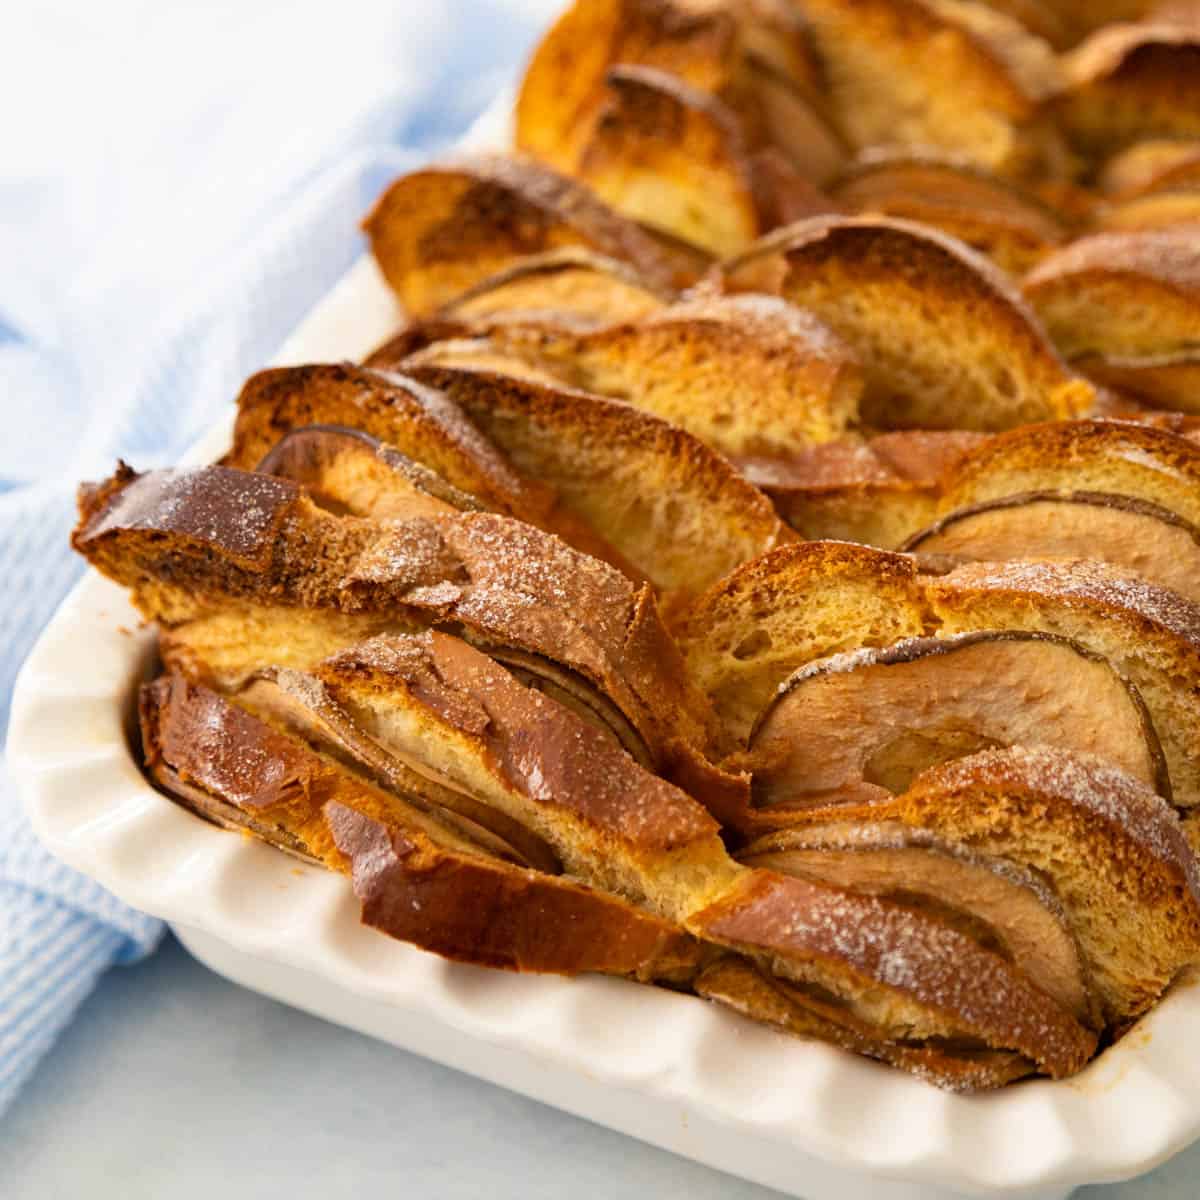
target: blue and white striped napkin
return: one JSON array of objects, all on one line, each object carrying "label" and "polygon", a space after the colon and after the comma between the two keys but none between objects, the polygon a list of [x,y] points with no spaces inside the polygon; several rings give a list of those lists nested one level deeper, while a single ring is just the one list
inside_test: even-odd
[{"label": "blue and white striped napkin", "polygon": [[[13,679],[36,635],[81,569],[67,550],[75,481],[108,473],[118,455],[143,468],[177,457],[362,251],[356,223],[386,181],[459,133],[513,71],[557,0],[347,0],[336,6],[275,0],[190,6],[114,0],[82,8],[70,0],[44,0],[7,16],[0,48],[0,107],[5,111],[5,153],[0,162],[0,480],[0,728],[6,727]],[[108,966],[137,959],[155,946],[161,926],[51,858],[36,842],[5,779],[0,774],[0,1114]],[[46,88],[48,78],[70,79],[71,88]]]}]

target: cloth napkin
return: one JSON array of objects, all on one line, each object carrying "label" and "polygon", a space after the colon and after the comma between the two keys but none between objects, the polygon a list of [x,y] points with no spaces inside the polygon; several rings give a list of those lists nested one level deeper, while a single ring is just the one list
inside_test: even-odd
[{"label": "cloth napkin", "polygon": [[[118,454],[140,468],[169,463],[207,424],[363,250],[356,223],[385,182],[461,132],[513,72],[559,0],[342,0],[341,4],[222,0],[196,6],[115,0],[82,7],[73,0],[43,0],[6,15],[0,47],[0,106],[5,113],[0,173],[0,679],[0,728],[6,728],[13,681],[22,660],[56,604],[82,569],[67,549],[75,480],[107,474]],[[50,857],[33,836],[0,765],[0,1114],[106,969],[152,951],[162,926]]]}]

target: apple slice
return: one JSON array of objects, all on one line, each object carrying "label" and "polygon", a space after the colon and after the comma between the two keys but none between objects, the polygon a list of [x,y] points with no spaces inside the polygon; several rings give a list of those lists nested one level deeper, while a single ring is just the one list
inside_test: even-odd
[{"label": "apple slice", "polygon": [[[1015,1051],[1055,1078],[1076,1071],[1090,1056],[1097,1038],[1013,964],[936,914],[882,898],[761,868],[748,870],[737,885],[687,923],[695,934],[738,952],[772,974],[774,982],[829,1021],[870,1041],[907,1052]],[[880,1056],[896,1062],[882,1046]],[[936,1071],[937,1081],[954,1085]]]},{"label": "apple slice", "polygon": [[758,721],[749,739],[749,760],[754,764],[753,803],[777,823],[788,820],[788,810],[877,801],[905,791],[920,772],[937,763],[966,756],[988,747],[1040,744],[1095,753],[1170,798],[1170,779],[1154,727],[1138,691],[1102,658],[1068,639],[1044,634],[993,630],[942,638],[916,637],[882,649],[868,649],[808,663],[785,681]]},{"label": "apple slice", "polygon": [[1037,1072],[1036,1062],[1019,1053],[991,1048],[985,1039],[964,1036],[960,1033],[953,1040],[930,1038],[923,1043],[898,1039],[886,1026],[863,1019],[837,996],[818,985],[785,981],[738,958],[723,958],[703,969],[693,984],[698,994],[752,1018],[798,1036],[817,1039],[912,1072],[917,1077],[954,1092],[970,1093],[999,1087]]},{"label": "apple slice", "polygon": [[955,509],[909,538],[900,549],[930,559],[954,563],[964,561],[1001,561],[1026,558],[1091,558],[1103,560],[1159,586],[1169,588],[1200,604],[1200,528],[1161,505],[1114,493],[1050,491],[1015,494]]},{"label": "apple slice", "polygon": [[1009,182],[959,158],[917,150],[877,149],[864,152],[829,186],[831,196],[849,211],[903,218],[934,226],[981,252],[1010,274],[1024,275],[1042,255],[1066,238],[1064,223],[1051,208]]},{"label": "apple slice", "polygon": [[445,514],[456,511],[482,511],[487,507],[430,470],[365,432],[344,426],[319,424],[297,428],[284,436],[256,467],[259,472],[293,480],[308,489],[323,505],[358,516],[397,518]]},{"label": "apple slice", "polygon": [[750,866],[763,867],[881,897],[935,914],[1021,967],[1027,977],[1084,1024],[1097,1028],[1100,1017],[1091,995],[1088,975],[1062,904],[1043,878],[1017,863],[976,852],[898,821],[860,821],[795,827],[766,836],[739,853],[739,860]]},{"label": "apple slice", "polygon": [[1067,915],[1109,1027],[1120,1029],[1149,1008],[1200,952],[1200,903],[1196,859],[1186,840],[1181,821],[1164,799],[1135,779],[1095,757],[1040,745],[988,751],[936,767],[920,776],[909,791],[886,806],[879,816],[969,848],[972,852],[1002,858],[1036,873],[1054,892]]}]

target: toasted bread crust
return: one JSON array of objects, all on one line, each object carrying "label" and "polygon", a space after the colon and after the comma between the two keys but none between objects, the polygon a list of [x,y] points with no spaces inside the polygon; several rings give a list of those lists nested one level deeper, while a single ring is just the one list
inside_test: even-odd
[{"label": "toasted bread crust", "polygon": [[1057,161],[1058,152],[1041,119],[1041,106],[1058,89],[1060,78],[1051,48],[1011,18],[983,7],[949,0],[810,0],[804,5],[827,65],[838,117],[856,148],[888,143],[931,146],[968,155],[985,167],[1017,175]]},{"label": "toasted bread crust", "polygon": [[815,217],[775,232],[721,268],[727,289],[772,289],[824,319],[858,354],[868,374],[862,419],[875,427],[996,430],[1036,420],[1078,416],[1094,403],[1094,389],[1071,373],[1046,336],[1031,307],[993,264],[956,240],[914,222],[872,217]]},{"label": "toasted bread crust", "polygon": [[548,658],[589,682],[614,703],[651,747],[651,753],[670,761],[685,746],[701,747],[713,729],[700,697],[690,692],[652,598],[612,568],[531,527],[488,513],[385,522],[335,517],[317,508],[293,483],[216,466],[195,471],[129,476],[81,498],[81,519],[72,544],[105,573],[134,589],[134,598],[146,615],[171,626],[202,618],[226,604],[310,609],[318,629],[328,613],[330,637],[353,641],[386,628],[459,627],[480,644]]},{"label": "toasted bread crust", "polygon": [[943,478],[939,508],[942,513],[973,504],[1026,492],[1051,488],[1104,492],[1158,504],[1192,524],[1200,525],[1200,445],[1167,430],[1127,421],[1082,420],[1036,425],[1002,434],[981,443],[951,466]]},{"label": "toasted bread crust", "polygon": [[605,94],[590,135],[582,149],[574,174],[619,212],[719,257],[735,253],[764,231],[755,195],[754,175],[736,118],[718,99],[667,73],[650,67],[622,66],[610,68],[605,77]]},{"label": "toasted bread crust", "polygon": [[[409,365],[417,377],[447,391],[528,475],[551,482],[575,512],[663,590],[684,597],[695,594],[737,565],[791,537],[766,497],[743,479],[726,460],[683,430],[628,405],[564,388],[553,388],[493,371]],[[659,515],[659,506],[679,503],[685,497],[690,508],[686,530],[681,513]],[[623,491],[613,490],[618,478]]]},{"label": "toasted bread crust", "polygon": [[735,460],[754,454],[788,459],[802,446],[835,438],[856,422],[863,374],[852,351],[832,330],[810,314],[778,298],[759,295],[702,295],[661,308],[641,319],[581,330],[562,322],[516,318],[497,322],[488,329],[489,344],[533,368],[556,374],[565,384],[616,397],[679,426]]},{"label": "toasted bread crust", "polygon": [[1077,147],[1098,159],[1148,137],[1190,138],[1200,136],[1200,33],[1190,24],[1148,21],[1101,28],[1063,59],[1067,88],[1055,106],[1058,118]]},{"label": "toasted bread crust", "polygon": [[342,424],[374,436],[436,472],[451,485],[477,498],[487,507],[560,535],[573,546],[626,570],[630,565],[601,537],[563,508],[555,491],[542,482],[522,476],[461,409],[444,395],[412,378],[346,363],[270,369],[250,376],[239,395],[233,447],[222,461],[226,466],[255,470],[282,437],[296,428],[317,424]]},{"label": "toasted bread crust", "polygon": [[363,223],[380,269],[406,309],[414,315],[427,314],[519,258],[568,246],[582,246],[629,263],[655,287],[671,288],[676,275],[673,268],[650,237],[602,203],[587,188],[534,162],[495,155],[473,155],[454,158],[399,178],[382,195]]},{"label": "toasted bread crust", "polygon": [[[1110,355],[1153,354],[1194,347],[1196,322],[1200,317],[1200,252],[1191,233],[1181,230],[1099,234],[1080,239],[1045,260],[1025,280],[1023,290],[1042,315],[1057,342],[1071,355],[1096,350]],[[1094,331],[1086,329],[1083,302],[1098,306]]]},{"label": "toasted bread crust", "polygon": [[460,846],[448,835],[441,844],[416,825],[398,826],[396,807],[375,787],[328,763],[297,739],[281,733],[226,698],[177,676],[164,676],[143,689],[141,714],[143,746],[150,771],[161,765],[173,775],[247,815],[249,829],[270,841],[287,843],[288,833],[325,866],[352,875],[366,923],[392,936],[459,961],[515,970],[566,973],[600,971],[643,978],[678,977],[690,971],[698,956],[696,942],[669,923],[612,896],[576,882],[488,859],[480,850]]},{"label": "toasted bread crust", "polygon": [[917,221],[938,228],[986,256],[1011,275],[1023,275],[1067,235],[1063,219],[1049,206],[1010,182],[958,158],[911,151],[876,151],[863,153],[830,184],[830,194],[843,206],[853,211]]},{"label": "toasted bread crust", "polygon": [[775,968],[787,978],[786,965],[802,968],[809,961],[823,962],[853,985],[892,988],[916,1001],[926,1011],[943,1015],[958,1029],[977,1035],[990,1045],[1016,1050],[1035,1061],[1054,1078],[1078,1071],[1093,1051],[1096,1039],[997,955],[987,952],[966,936],[919,913],[867,896],[822,886],[760,869],[744,879],[744,885],[689,922],[702,937],[739,949],[750,938],[767,953],[776,953]]}]

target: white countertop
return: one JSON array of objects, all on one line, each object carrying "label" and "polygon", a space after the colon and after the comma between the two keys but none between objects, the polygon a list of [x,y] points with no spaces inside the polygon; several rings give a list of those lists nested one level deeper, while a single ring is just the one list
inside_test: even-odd
[{"label": "white countertop", "polygon": [[[0,1195],[6,1200],[215,1200],[327,1200],[387,1186],[388,1195],[499,1200],[609,1200],[614,1194],[694,1200],[768,1200],[777,1193],[739,1181],[314,1018],[230,984],[193,961],[173,940],[145,964],[110,972],[0,1126]],[[1193,1200],[1200,1191],[1199,1146],[1137,1182],[1076,1192],[1077,1200]]]}]

